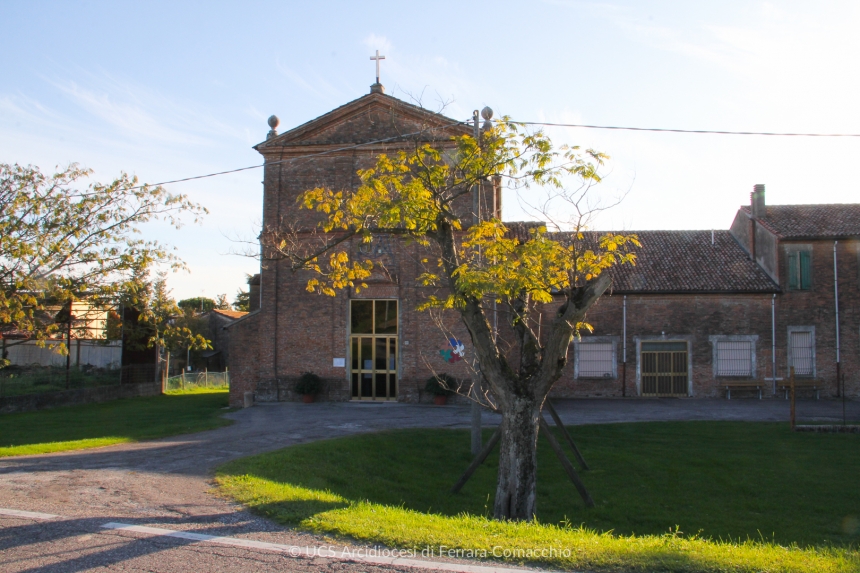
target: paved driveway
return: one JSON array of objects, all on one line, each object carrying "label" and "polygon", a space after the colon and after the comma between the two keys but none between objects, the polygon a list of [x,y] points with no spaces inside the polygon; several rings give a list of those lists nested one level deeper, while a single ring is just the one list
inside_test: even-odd
[{"label": "paved driveway", "polygon": [[[119,523],[293,546],[320,546],[324,539],[283,529],[212,493],[213,468],[232,459],[309,441],[385,429],[423,427],[452,428],[469,426],[469,407],[459,406],[440,407],[398,404],[321,403],[313,404],[281,403],[256,407],[227,414],[236,424],[216,430],[148,442],[72,452],[0,459],[0,508],[52,514],[61,518],[45,519],[35,516],[0,514],[0,571],[200,571],[204,570],[417,571],[414,565],[375,565],[323,558],[295,558],[284,552],[232,545],[213,545],[173,536],[153,535],[137,530],[103,528],[106,523]],[[787,420],[788,406],[784,400],[569,400],[556,403],[565,424],[584,424],[668,420]],[[837,421],[842,415],[841,401],[800,401],[798,411],[807,419]],[[849,417],[860,418],[860,402],[849,402]],[[485,413],[485,426],[495,425],[499,418]]]}]

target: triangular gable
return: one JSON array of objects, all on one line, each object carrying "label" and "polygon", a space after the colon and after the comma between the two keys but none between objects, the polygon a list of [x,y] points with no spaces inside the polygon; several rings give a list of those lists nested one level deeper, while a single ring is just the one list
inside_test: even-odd
[{"label": "triangular gable", "polygon": [[346,104],[319,117],[259,144],[254,148],[261,152],[275,148],[313,145],[350,144],[383,141],[389,142],[413,138],[426,132],[426,139],[437,139],[471,132],[471,128],[455,120],[381,93],[371,93]]}]

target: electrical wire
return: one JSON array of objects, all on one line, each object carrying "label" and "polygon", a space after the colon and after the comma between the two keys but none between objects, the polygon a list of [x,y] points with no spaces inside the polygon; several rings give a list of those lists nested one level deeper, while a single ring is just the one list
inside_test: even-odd
[{"label": "electrical wire", "polygon": [[[298,160],[304,160],[310,158],[362,147],[390,141],[428,132],[427,128],[418,131],[351,145],[342,147],[280,160],[263,164],[243,167],[224,171],[150,184],[144,184],[129,188],[129,190],[140,189],[146,187],[153,187],[213,177],[223,175],[285,163]],[[444,129],[458,125],[466,124],[469,120],[454,122],[431,129],[433,130]]]},{"label": "electrical wire", "polygon": [[550,122],[532,122],[511,120],[511,123],[522,125],[529,125],[555,127],[568,127],[594,129],[658,132],[696,134],[739,135],[805,137],[860,137],[860,134],[852,133],[803,133],[769,132],[735,131],[707,130],[693,130],[666,128],[650,128],[619,126],[605,126],[582,124],[552,123]]},{"label": "electrical wire", "polygon": [[[729,131],[715,130],[692,130],[668,128],[650,128],[623,126],[603,126],[597,125],[509,120],[511,124],[553,127],[564,127],[592,129],[695,134],[761,136],[792,137],[860,137],[859,133],[800,133],[778,132]],[[149,186],[159,186],[208,178],[300,160],[311,158],[386,142],[427,132],[426,129],[414,132],[337,148],[263,164],[250,166],[224,171],[149,184],[138,185],[129,189],[139,189]],[[460,121],[441,126],[434,129],[442,129],[458,125],[465,125],[471,123],[471,119]]]}]

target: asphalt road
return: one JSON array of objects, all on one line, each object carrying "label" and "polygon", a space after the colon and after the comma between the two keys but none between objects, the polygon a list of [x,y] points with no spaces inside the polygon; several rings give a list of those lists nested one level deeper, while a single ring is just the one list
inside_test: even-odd
[{"label": "asphalt road", "polygon": [[[280,402],[225,414],[236,422],[231,427],[149,442],[62,453],[0,459],[0,572],[131,571],[164,572],[205,571],[439,571],[511,571],[491,563],[479,564],[435,556],[392,555],[378,548],[349,545],[287,529],[256,516],[214,493],[211,479],[215,467],[231,459],[310,441],[386,429],[420,427],[456,428],[469,426],[469,407],[390,404],[319,403],[310,405]],[[568,400],[555,404],[566,425],[667,420],[787,420],[789,406],[782,400]],[[838,421],[843,413],[840,401],[802,401],[798,409],[805,419]],[[860,419],[860,402],[849,402],[849,416]],[[494,426],[498,417],[484,414],[485,426]]]}]

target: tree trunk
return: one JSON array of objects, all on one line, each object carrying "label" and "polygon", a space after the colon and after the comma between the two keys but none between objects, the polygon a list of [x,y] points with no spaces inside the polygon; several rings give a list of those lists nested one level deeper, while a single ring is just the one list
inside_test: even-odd
[{"label": "tree trunk", "polygon": [[540,404],[534,397],[517,397],[508,400],[502,412],[501,435],[498,478],[494,509],[495,519],[532,520],[536,512],[537,442],[539,426]]}]

